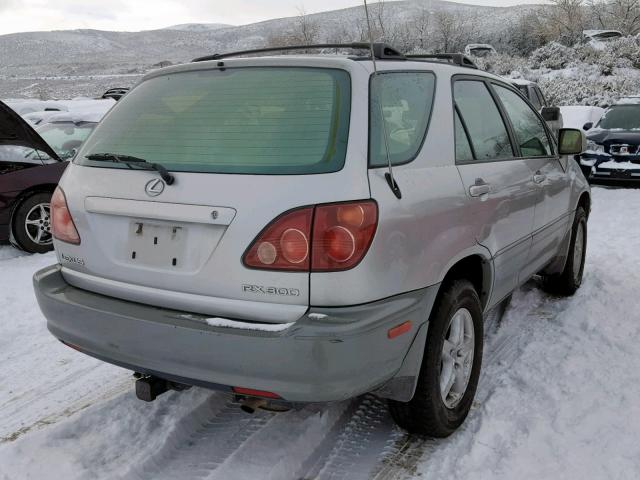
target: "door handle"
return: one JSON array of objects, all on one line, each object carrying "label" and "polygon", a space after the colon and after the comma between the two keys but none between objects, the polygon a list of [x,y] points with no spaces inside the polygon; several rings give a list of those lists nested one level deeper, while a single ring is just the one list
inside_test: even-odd
[{"label": "door handle", "polygon": [[474,185],[469,188],[469,192],[470,196],[474,197],[478,197],[482,195],[487,194],[490,192],[490,185],[485,183],[483,184],[478,184]]},{"label": "door handle", "polygon": [[533,177],[533,179],[534,183],[539,184],[543,183],[547,178],[546,175],[545,175],[540,172],[536,172]]}]

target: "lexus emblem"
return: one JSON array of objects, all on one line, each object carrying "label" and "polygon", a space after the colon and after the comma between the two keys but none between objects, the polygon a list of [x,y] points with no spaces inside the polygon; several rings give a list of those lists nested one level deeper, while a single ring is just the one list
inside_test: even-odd
[{"label": "lexus emblem", "polygon": [[165,184],[161,179],[154,179],[147,182],[145,187],[145,191],[148,196],[155,197],[161,194],[164,190]]}]

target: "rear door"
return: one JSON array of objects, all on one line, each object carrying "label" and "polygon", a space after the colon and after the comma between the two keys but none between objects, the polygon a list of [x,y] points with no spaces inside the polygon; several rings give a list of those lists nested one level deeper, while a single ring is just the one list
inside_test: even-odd
[{"label": "rear door", "polygon": [[[279,215],[297,207],[334,201],[369,198],[365,158],[349,148],[351,90],[349,74],[341,69],[244,67],[223,69],[209,68],[152,77],[133,89],[110,111],[83,146],[62,184],[81,238],[81,245],[55,244],[68,282],[83,288],[144,303],[200,313],[250,320],[281,322],[297,320],[309,306],[309,272],[249,268],[243,264],[243,255],[262,230]],[[87,155],[112,152],[134,156],[164,165],[175,177],[175,184],[166,185],[156,172],[107,161],[88,160]],[[281,255],[280,245],[275,244],[276,255]]]},{"label": "rear door", "polygon": [[512,124],[520,155],[532,171],[532,178],[539,192],[534,218],[532,245],[527,264],[523,271],[524,275],[531,276],[543,268],[557,253],[560,245],[568,229],[570,202],[570,181],[566,171],[566,164],[563,164],[555,151],[554,146],[543,120],[522,98],[509,88],[495,83],[494,88]]},{"label": "rear door", "polygon": [[534,213],[539,188],[533,182],[531,169],[526,160],[518,158],[518,149],[509,127],[509,123],[489,83],[478,77],[460,76],[454,77],[453,92],[455,107],[456,161],[467,195],[472,198],[473,216],[476,220],[476,236],[478,242],[488,248],[494,258],[495,270],[492,303],[502,299],[517,287],[529,253]]}]

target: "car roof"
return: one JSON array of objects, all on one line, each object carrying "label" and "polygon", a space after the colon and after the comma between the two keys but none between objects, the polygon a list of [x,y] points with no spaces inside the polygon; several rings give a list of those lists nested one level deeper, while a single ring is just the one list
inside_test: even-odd
[{"label": "car roof", "polygon": [[466,48],[473,49],[479,48],[494,49],[494,47],[490,44],[472,43],[474,44],[470,44],[466,45]]},{"label": "car roof", "polygon": [[96,123],[100,121],[107,111],[100,110],[87,110],[83,111],[79,111],[63,112],[48,116],[43,120],[45,120],[42,124],[63,122],[79,124],[80,123]]},{"label": "car roof", "polygon": [[[345,55],[327,54],[315,54],[311,55],[280,55],[253,57],[233,57],[220,60],[212,60],[193,62],[165,67],[148,73],[141,79],[140,83],[152,78],[184,72],[239,67],[291,67],[332,68],[343,69],[347,71],[364,68],[370,73],[374,72],[373,61],[368,57],[357,57]],[[508,80],[480,69],[453,64],[443,59],[429,59],[408,58],[404,59],[376,59],[376,66],[378,71],[399,70],[424,70],[433,71],[438,75],[468,74],[486,77],[508,83]]]},{"label": "car roof", "polygon": [[616,30],[598,30],[592,29],[594,30],[583,30],[583,34],[590,37],[593,36],[610,33],[615,33],[621,35],[623,34],[620,31]]},{"label": "car roof", "polygon": [[531,81],[523,79],[505,79],[509,82],[515,85],[524,86],[532,85],[536,85],[536,82]]}]

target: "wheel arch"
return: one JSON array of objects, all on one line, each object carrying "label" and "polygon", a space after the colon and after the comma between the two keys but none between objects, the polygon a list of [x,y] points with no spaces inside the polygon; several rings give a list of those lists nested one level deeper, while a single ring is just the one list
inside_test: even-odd
[{"label": "wheel arch", "polygon": [[456,279],[467,279],[472,283],[480,299],[483,309],[486,309],[490,301],[494,275],[493,268],[493,264],[488,253],[481,250],[478,244],[479,249],[473,252],[466,252],[453,259],[443,273],[440,290],[449,282]]},{"label": "wheel arch", "polygon": [[585,191],[580,196],[578,200],[577,207],[582,207],[584,210],[588,219],[591,209],[591,197],[589,192]]}]

